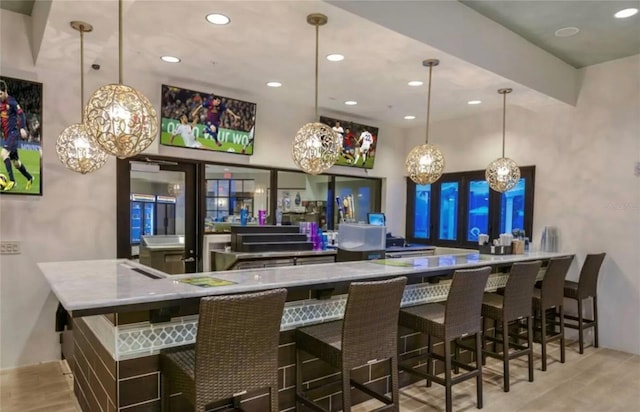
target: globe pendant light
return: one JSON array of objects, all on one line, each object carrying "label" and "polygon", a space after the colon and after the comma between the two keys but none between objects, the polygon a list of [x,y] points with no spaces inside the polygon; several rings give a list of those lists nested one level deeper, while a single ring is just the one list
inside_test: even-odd
[{"label": "globe pendant light", "polygon": [[158,133],[158,120],[156,112],[150,102],[140,91],[123,84],[122,67],[123,54],[122,15],[122,0],[119,0],[119,84],[111,84],[103,86],[93,93],[85,109],[85,124],[88,130],[100,147],[105,151],[120,158],[125,158],[133,156],[143,151],[153,142]]},{"label": "globe pendant light", "polygon": [[431,80],[433,67],[439,65],[439,60],[435,59],[430,59],[423,61],[423,66],[429,67],[428,97],[427,102],[426,131],[426,139],[425,144],[414,147],[408,154],[405,162],[405,166],[411,180],[418,184],[424,185],[433,183],[439,179],[443,173],[445,165],[444,157],[439,148],[428,143],[429,133],[430,108],[431,92]]},{"label": "globe pendant light", "polygon": [[517,164],[514,160],[505,157],[505,139],[506,117],[506,95],[512,92],[511,88],[499,89],[498,93],[503,95],[503,125],[502,148],[502,157],[491,162],[486,169],[485,178],[488,183],[490,188],[498,192],[505,192],[516,186],[520,179],[520,170]]},{"label": "globe pendant light", "polygon": [[64,129],[56,141],[56,151],[59,159],[66,167],[76,172],[83,174],[92,172],[100,168],[106,163],[108,156],[93,140],[89,133],[88,133],[84,124],[84,117],[83,113],[84,103],[84,33],[93,31],[91,24],[75,21],[70,22],[72,28],[80,32],[80,44],[81,89],[80,96],[82,122],[70,126]]},{"label": "globe pendant light", "polygon": [[[327,125],[317,122],[305,124],[296,134],[292,146],[292,156],[295,163],[300,169],[309,174],[316,175],[322,173],[335,164],[341,152],[342,144],[342,139],[340,135],[334,131]],[[328,20],[326,15],[316,13],[307,16],[307,22],[316,28],[315,82],[315,119],[318,119],[318,48],[319,26],[326,24]]]}]

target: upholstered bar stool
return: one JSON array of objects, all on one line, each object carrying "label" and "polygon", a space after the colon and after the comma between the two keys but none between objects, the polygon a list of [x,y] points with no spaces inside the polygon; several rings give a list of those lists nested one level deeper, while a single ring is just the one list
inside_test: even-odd
[{"label": "upholstered bar stool", "polygon": [[[533,382],[534,378],[533,351],[533,339],[532,298],[537,275],[541,266],[541,261],[513,263],[505,289],[501,294],[493,293],[485,293],[482,306],[483,324],[483,355],[503,360],[503,369],[504,391],[509,392],[510,387],[509,360],[525,355],[528,356],[529,382]],[[519,322],[526,319],[527,327],[527,346],[523,346],[518,343],[510,342],[509,335],[509,324]],[[500,353],[486,349],[488,341],[500,343],[503,349]],[[494,336],[487,336],[487,319],[493,319],[495,323],[495,331]],[[498,331],[499,331],[502,339],[497,339]],[[511,347],[515,351],[510,351]]]},{"label": "upholstered bar stool", "polygon": [[[341,379],[342,401],[344,411],[351,411],[351,385],[386,404],[378,410],[386,410],[399,411],[399,390],[397,360],[397,345],[398,313],[406,281],[405,276],[390,280],[370,282],[355,282],[350,285],[343,320],[325,323],[296,330],[295,338],[297,359],[296,378],[296,402],[318,411],[327,411],[314,401],[309,393],[319,388],[314,388],[304,391],[303,384],[301,350],[321,359],[342,372]],[[387,359],[390,363],[391,385],[391,398],[376,392],[351,378],[352,369]]]},{"label": "upholstered bar stool", "polygon": [[[565,323],[565,327],[579,330],[579,348],[580,354],[584,354],[584,330],[591,327],[594,327],[594,333],[593,346],[598,348],[598,327],[597,304],[597,286],[600,269],[606,255],[606,253],[588,254],[580,272],[579,282],[565,281],[564,286],[564,297],[577,301],[577,316],[569,315],[565,315],[565,318],[571,321],[570,323]],[[583,315],[583,300],[591,297],[593,302],[593,319],[586,319]]]},{"label": "upholstered bar stool", "polygon": [[[425,355],[427,364],[427,369],[426,373],[414,368],[405,362],[424,355],[415,356],[401,361],[400,368],[405,371],[426,378],[428,387],[432,381],[445,386],[446,396],[446,412],[452,412],[452,386],[465,380],[476,377],[477,395],[477,408],[481,409],[483,405],[482,396],[481,314],[482,300],[488,277],[491,271],[490,266],[476,269],[464,270],[458,270],[454,273],[446,304],[435,303],[404,308],[400,311],[400,321],[401,325],[428,335],[428,351]],[[475,368],[452,358],[451,345],[457,338],[475,335]],[[444,361],[444,378],[435,375],[433,368],[433,358]],[[444,346],[444,357],[433,352],[433,338],[442,339]],[[452,378],[452,365],[467,371]]]},{"label": "upholstered bar stool", "polygon": [[[558,258],[551,258],[542,282],[534,288],[533,301],[533,307],[536,318],[539,322],[540,338],[535,340],[541,344],[542,366],[542,371],[546,371],[547,367],[547,343],[556,340],[560,340],[561,363],[565,363],[564,311],[564,304],[563,291],[565,279],[574,256]],[[551,309],[555,309],[556,314],[553,319],[554,323],[559,323],[559,330],[555,333],[549,334],[546,311]],[[554,332],[556,329],[554,324],[553,324]]]},{"label": "upholstered bar stool", "polygon": [[220,401],[229,401],[233,406],[232,410],[240,410],[240,396],[248,392],[269,388],[270,398],[270,412],[278,412],[278,377],[277,368],[279,333],[283,310],[287,292],[284,288],[257,293],[217,297],[205,297],[201,299],[197,334],[195,346],[164,351],[160,356],[160,363],[162,387],[162,411],[168,411],[170,392],[180,392],[190,402],[196,412],[205,412],[208,405]]}]

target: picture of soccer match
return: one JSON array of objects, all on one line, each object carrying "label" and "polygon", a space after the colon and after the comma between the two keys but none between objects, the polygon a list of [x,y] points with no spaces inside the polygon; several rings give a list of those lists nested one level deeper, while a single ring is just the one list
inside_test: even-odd
[{"label": "picture of soccer match", "polygon": [[200,92],[166,85],[162,85],[161,122],[161,144],[165,145],[248,155],[252,155],[254,150],[254,143],[256,104],[226,97],[211,93]]},{"label": "picture of soccer match", "polygon": [[42,195],[42,185],[41,181],[42,171],[42,132],[41,128],[42,120],[42,84],[24,80],[0,76],[0,135],[2,164],[0,168],[0,194],[19,194]]},{"label": "picture of soccer match", "polygon": [[364,125],[353,122],[335,119],[323,116],[320,116],[320,122],[329,126],[338,134],[342,137],[343,144],[341,156],[337,159],[336,165],[356,167],[368,169],[372,169],[374,165],[376,147],[378,135],[378,128]]}]

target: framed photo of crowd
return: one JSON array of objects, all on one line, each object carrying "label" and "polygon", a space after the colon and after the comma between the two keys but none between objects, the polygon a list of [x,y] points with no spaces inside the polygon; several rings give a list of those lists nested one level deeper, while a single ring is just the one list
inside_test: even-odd
[{"label": "framed photo of crowd", "polygon": [[161,144],[171,146],[248,155],[252,155],[254,151],[256,104],[218,95],[210,92],[204,92],[185,89],[173,86],[162,85],[161,122]]},{"label": "framed photo of crowd", "polygon": [[329,126],[338,134],[342,137],[343,145],[342,152],[335,165],[355,167],[368,169],[372,169],[374,165],[378,135],[378,127],[369,126],[350,121],[337,119],[324,116],[320,116],[320,122]]},{"label": "framed photo of crowd", "polygon": [[13,194],[42,195],[42,118],[43,84],[0,75],[0,136],[2,165],[0,167],[0,194]]}]

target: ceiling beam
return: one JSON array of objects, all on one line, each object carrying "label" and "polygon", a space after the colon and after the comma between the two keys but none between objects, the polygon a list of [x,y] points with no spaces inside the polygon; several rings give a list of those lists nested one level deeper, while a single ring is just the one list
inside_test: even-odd
[{"label": "ceiling beam", "polygon": [[445,53],[463,60],[563,102],[576,105],[579,89],[579,79],[578,70],[507,29],[457,1],[417,1],[395,0],[373,1],[341,0],[325,0],[326,2],[399,33],[438,49]]},{"label": "ceiling beam", "polygon": [[29,38],[34,65],[37,62],[40,50],[43,40],[52,4],[52,0],[42,0],[34,3],[31,15],[31,34]]}]

